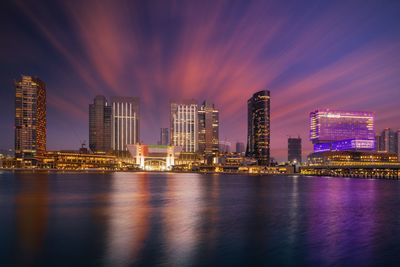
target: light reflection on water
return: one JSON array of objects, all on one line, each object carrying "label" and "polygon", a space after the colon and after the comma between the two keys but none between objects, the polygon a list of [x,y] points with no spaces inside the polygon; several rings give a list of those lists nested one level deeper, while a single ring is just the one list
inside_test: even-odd
[{"label": "light reflection on water", "polygon": [[1,172],[0,180],[0,266],[267,266],[397,266],[397,257],[400,252],[398,241],[400,237],[400,182],[396,181],[306,177],[276,177],[158,173],[68,174],[37,174]]}]

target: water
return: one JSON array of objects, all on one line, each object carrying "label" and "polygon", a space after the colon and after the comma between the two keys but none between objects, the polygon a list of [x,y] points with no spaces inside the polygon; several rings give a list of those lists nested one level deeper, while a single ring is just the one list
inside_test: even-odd
[{"label": "water", "polygon": [[370,180],[312,177],[254,176],[148,173],[115,173],[107,174],[65,173],[37,174],[0,172],[0,266],[400,266],[400,182],[388,180]]}]

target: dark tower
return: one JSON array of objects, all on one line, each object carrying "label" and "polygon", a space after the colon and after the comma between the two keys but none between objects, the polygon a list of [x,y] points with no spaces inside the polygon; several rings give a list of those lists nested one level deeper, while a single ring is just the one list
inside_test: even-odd
[{"label": "dark tower", "polygon": [[255,93],[248,101],[248,132],[247,143],[246,156],[256,158],[258,165],[263,165],[265,166],[270,164],[270,92],[267,90],[263,90]]}]

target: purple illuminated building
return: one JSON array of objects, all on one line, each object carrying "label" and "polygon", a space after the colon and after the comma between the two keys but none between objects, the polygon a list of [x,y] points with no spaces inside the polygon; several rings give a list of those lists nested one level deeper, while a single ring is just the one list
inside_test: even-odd
[{"label": "purple illuminated building", "polygon": [[331,151],[368,151],[376,149],[375,148],[374,114],[370,112],[336,111],[326,109],[322,110],[317,110],[310,113],[310,139],[314,145],[314,152]]}]

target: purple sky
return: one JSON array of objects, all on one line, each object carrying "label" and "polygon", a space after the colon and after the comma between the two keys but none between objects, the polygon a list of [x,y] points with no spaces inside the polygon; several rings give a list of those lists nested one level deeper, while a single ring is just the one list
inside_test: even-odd
[{"label": "purple sky", "polygon": [[376,113],[376,130],[387,127],[400,128],[400,1],[155,1],[31,1],[0,2],[0,31],[1,35],[0,66],[0,148],[13,148],[13,81],[23,74],[40,76],[47,84],[48,108],[48,149],[76,149],[83,140],[88,141],[88,105],[97,94],[141,97],[141,139],[147,143],[156,143],[159,137],[159,128],[169,126],[169,99],[193,98],[202,101],[206,99],[214,102],[220,111],[221,130],[220,139],[234,142],[246,140],[246,100],[256,91],[267,87],[272,93],[272,155],[280,160],[286,159],[287,137],[301,135],[306,154],[312,149],[308,137],[308,113],[318,108],[372,111]]}]

